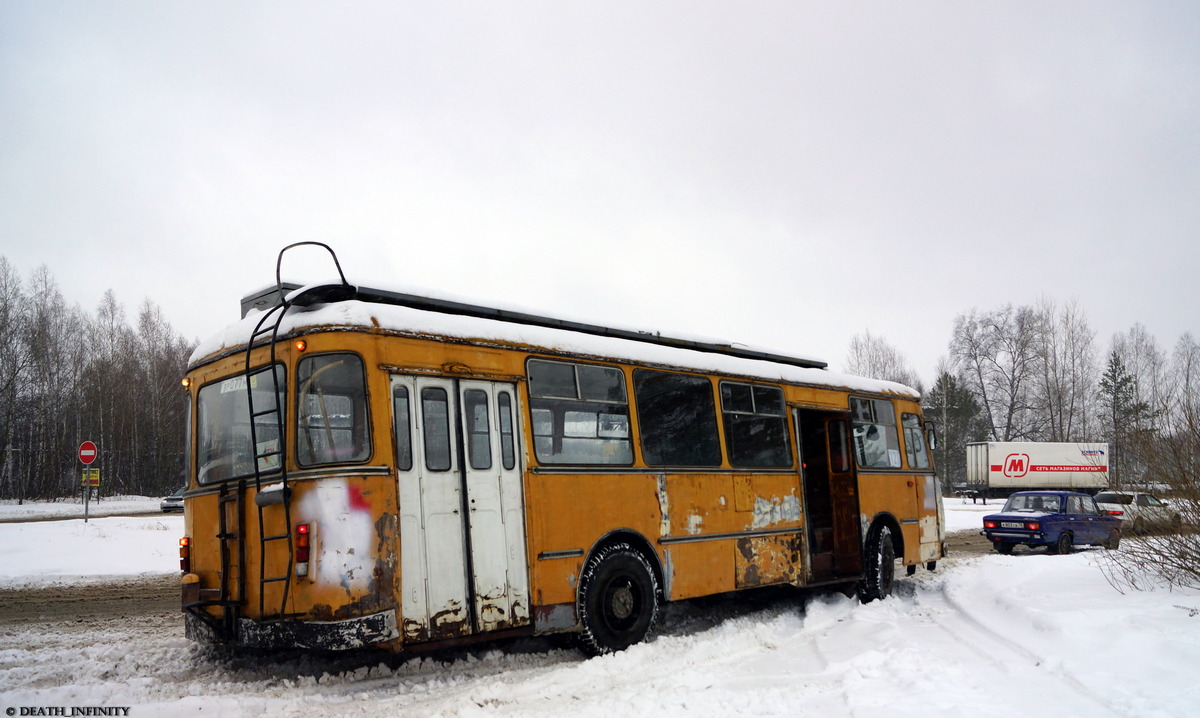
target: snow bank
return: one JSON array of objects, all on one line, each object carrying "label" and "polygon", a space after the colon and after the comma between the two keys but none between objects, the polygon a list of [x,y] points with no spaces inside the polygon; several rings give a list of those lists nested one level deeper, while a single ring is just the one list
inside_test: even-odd
[{"label": "snow bank", "polygon": [[92,518],[86,524],[82,519],[17,523],[0,523],[0,586],[4,587],[76,580],[92,577],[130,576],[148,573],[170,573],[179,571],[179,539],[183,534],[183,516],[174,514],[161,516]]},{"label": "snow bank", "polygon": [[[81,499],[76,498],[51,502],[37,501],[27,501],[20,503],[14,500],[0,500],[0,521],[15,520],[84,518],[84,505]],[[88,509],[89,517],[136,514],[160,514],[159,497],[130,496],[115,496],[98,501],[90,501]]]}]

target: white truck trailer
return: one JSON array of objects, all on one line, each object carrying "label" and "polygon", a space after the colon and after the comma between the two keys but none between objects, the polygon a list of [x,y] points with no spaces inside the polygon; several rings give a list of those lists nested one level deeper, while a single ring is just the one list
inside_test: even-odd
[{"label": "white truck trailer", "polygon": [[967,489],[985,497],[1003,497],[1020,490],[1063,489],[1092,493],[1108,487],[1108,443],[1002,442],[977,442],[966,446],[967,470]]}]

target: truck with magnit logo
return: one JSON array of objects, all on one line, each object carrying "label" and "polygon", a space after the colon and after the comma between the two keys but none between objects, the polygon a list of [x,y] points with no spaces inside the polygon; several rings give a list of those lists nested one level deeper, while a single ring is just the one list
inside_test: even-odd
[{"label": "truck with magnit logo", "polygon": [[967,490],[985,497],[1005,497],[1017,491],[1030,490],[1071,490],[1093,494],[1108,487],[1108,443],[1028,442],[978,442],[966,444]]}]

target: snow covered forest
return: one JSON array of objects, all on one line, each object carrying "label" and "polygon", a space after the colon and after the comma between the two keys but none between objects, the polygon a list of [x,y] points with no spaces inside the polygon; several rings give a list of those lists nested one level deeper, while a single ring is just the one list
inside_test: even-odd
[{"label": "snow covered forest", "polygon": [[93,314],[67,304],[49,269],[43,265],[24,278],[4,257],[0,257],[0,499],[51,499],[79,494],[80,465],[75,453],[83,440],[93,440],[100,448],[101,495],[125,494],[156,495],[167,493],[182,485],[183,445],[187,398],[180,382],[194,343],[179,336],[152,302],[145,299],[132,323],[110,288]]},{"label": "snow covered forest", "polygon": [[[936,424],[940,440],[935,459],[946,488],[963,480],[966,443],[973,441],[1108,441],[1113,451],[1114,484],[1145,483],[1194,486],[1200,482],[1200,344],[1187,333],[1168,352],[1140,323],[1106,341],[1096,336],[1080,306],[1044,300],[1033,306],[972,309],[958,316],[933,385],[927,388],[899,351],[881,337],[867,333],[853,338],[844,365],[849,373],[908,384],[923,390],[927,418]],[[144,300],[132,322],[110,289],[92,315],[66,303],[48,268],[41,266],[25,277],[0,256],[0,498],[59,498],[78,491],[79,465],[74,452],[84,439],[99,444],[104,494],[163,494],[181,485],[186,394],[179,385],[194,343],[178,335],[151,300]]]}]

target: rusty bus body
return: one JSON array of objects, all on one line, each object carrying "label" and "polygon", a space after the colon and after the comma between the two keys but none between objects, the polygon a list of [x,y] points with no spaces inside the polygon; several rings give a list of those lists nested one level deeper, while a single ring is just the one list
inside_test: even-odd
[{"label": "rusty bus body", "polygon": [[257,311],[196,352],[187,375],[192,407],[181,580],[188,636],[198,641],[262,647],[407,649],[459,640],[529,633],[579,632],[589,653],[618,650],[645,637],[660,603],[768,585],[856,584],[867,601],[887,594],[895,564],[932,567],[944,555],[941,497],[930,463],[918,396],[904,386],[835,375],[804,359],[790,364],[714,345],[667,346],[639,341],[636,336],[595,336],[568,326],[543,326],[382,302],[379,292],[316,292],[276,311],[267,333]]}]

